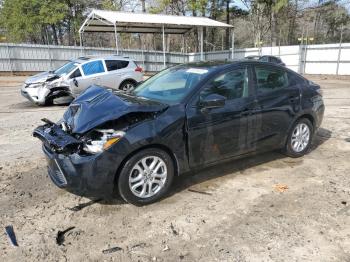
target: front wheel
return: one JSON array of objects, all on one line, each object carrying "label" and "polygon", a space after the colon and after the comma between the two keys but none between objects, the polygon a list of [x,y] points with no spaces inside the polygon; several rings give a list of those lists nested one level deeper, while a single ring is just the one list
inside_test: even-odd
[{"label": "front wheel", "polygon": [[290,133],[289,133],[287,142],[285,148],[285,152],[288,156],[296,158],[296,157],[300,157],[306,154],[309,150],[310,149],[313,135],[313,126],[311,122],[307,119],[303,118],[296,121],[296,122],[291,129]]},{"label": "front wheel", "polygon": [[134,88],[135,90],[136,84],[136,83],[132,81],[128,80],[127,80],[123,82],[122,83],[119,87],[119,90],[121,90],[125,92],[128,92],[133,90]]},{"label": "front wheel", "polygon": [[174,165],[172,159],[165,151],[159,149],[149,148],[141,151],[132,156],[124,165],[120,173],[118,180],[118,189],[121,196],[125,201],[135,205],[143,205],[155,202],[162,198],[168,191],[172,182],[174,174]]}]

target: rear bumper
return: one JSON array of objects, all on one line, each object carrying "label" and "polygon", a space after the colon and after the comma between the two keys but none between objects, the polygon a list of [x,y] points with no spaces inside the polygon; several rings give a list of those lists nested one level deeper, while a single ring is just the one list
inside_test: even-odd
[{"label": "rear bumper", "polygon": [[315,131],[314,129],[315,133],[317,130],[321,125],[323,120],[325,108],[325,106],[322,99],[318,99],[314,101],[314,105],[313,109],[315,113]]}]

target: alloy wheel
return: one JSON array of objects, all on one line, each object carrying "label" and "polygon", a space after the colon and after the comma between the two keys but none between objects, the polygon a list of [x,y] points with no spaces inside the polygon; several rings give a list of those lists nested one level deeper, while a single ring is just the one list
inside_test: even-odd
[{"label": "alloy wheel", "polygon": [[134,89],[134,85],[133,84],[128,82],[129,83],[127,83],[122,86],[122,90],[126,92],[128,92]]},{"label": "alloy wheel", "polygon": [[306,149],[309,143],[310,139],[310,129],[308,125],[304,123],[300,123],[296,125],[292,133],[291,140],[291,146],[294,151],[298,153],[301,152]]},{"label": "alloy wheel", "polygon": [[167,177],[167,168],[165,163],[160,157],[154,156],[145,156],[135,164],[132,169],[129,176],[129,187],[132,193],[136,196],[140,198],[147,198],[151,197],[155,195],[164,187]]}]

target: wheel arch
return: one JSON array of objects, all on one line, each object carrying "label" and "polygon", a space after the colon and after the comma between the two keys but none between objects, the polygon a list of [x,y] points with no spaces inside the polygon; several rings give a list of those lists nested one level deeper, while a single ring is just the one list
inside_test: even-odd
[{"label": "wheel arch", "polygon": [[291,130],[297,121],[304,118],[309,120],[311,123],[313,127],[313,131],[315,132],[315,121],[316,121],[313,115],[310,113],[305,112],[296,117],[292,122],[289,127],[286,135],[282,145],[285,146],[288,140],[288,137],[291,131]]},{"label": "wheel arch", "polygon": [[143,150],[151,148],[159,149],[165,151],[171,157],[174,167],[175,176],[178,176],[179,174],[179,165],[178,160],[176,156],[172,150],[166,146],[162,144],[148,144],[150,145],[143,146],[129,153],[123,160],[117,169],[114,180],[114,185],[116,188],[118,180],[118,179],[122,169],[127,161],[135,154]]},{"label": "wheel arch", "polygon": [[314,129],[315,127],[315,120],[314,116],[311,115],[313,114],[307,113],[300,115],[294,122],[293,124],[297,121],[303,118],[304,118],[308,119],[311,123]]}]

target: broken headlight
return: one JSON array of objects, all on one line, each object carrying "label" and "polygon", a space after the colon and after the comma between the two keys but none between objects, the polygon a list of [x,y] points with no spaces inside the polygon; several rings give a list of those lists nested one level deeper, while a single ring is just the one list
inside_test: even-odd
[{"label": "broken headlight", "polygon": [[50,88],[63,87],[68,87],[70,86],[66,83],[61,81],[58,81],[54,82],[48,83],[48,87]]},{"label": "broken headlight", "polygon": [[84,144],[83,149],[85,152],[93,154],[99,153],[104,151],[111,147],[111,146],[119,141],[125,134],[125,132],[121,131],[116,131],[112,129],[96,129],[90,134],[90,138],[87,139]]},{"label": "broken headlight", "polygon": [[44,86],[46,84],[44,83],[35,83],[27,85],[27,88],[40,88]]}]

